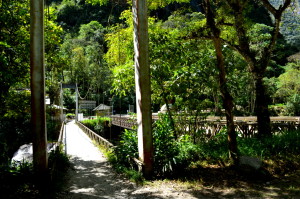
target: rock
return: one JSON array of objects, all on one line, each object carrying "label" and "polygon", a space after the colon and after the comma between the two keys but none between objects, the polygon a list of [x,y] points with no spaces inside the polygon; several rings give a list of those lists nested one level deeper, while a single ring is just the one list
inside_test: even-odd
[{"label": "rock", "polygon": [[[19,147],[18,151],[15,152],[11,161],[12,165],[13,164],[19,165],[25,162],[30,163],[34,162],[33,161],[33,148],[32,143],[28,143],[30,144],[25,144]],[[54,143],[48,143],[47,145],[47,149],[48,153],[54,150]]]},{"label": "rock", "polygon": [[239,168],[242,172],[243,171],[247,173],[250,173],[255,172],[261,169],[262,165],[262,161],[259,158],[246,156],[241,156],[239,160]]}]

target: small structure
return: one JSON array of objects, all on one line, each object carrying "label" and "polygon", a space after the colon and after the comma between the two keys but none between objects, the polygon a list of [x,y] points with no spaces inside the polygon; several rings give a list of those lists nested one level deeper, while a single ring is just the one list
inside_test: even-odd
[{"label": "small structure", "polygon": [[100,104],[100,105],[93,109],[93,111],[96,111],[96,116],[103,116],[110,115],[111,111],[111,107],[104,104]]}]

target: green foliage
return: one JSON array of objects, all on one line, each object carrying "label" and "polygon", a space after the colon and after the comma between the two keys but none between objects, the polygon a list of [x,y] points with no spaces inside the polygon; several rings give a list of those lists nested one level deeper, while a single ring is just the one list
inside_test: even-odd
[{"label": "green foliage", "polygon": [[299,64],[295,63],[289,63],[285,68],[285,73],[284,73],[278,77],[278,83],[277,87],[278,89],[276,93],[276,96],[281,98],[285,100],[290,97],[300,92],[300,69]]},{"label": "green foliage", "polygon": [[2,1],[1,8],[0,25],[1,23],[0,40],[0,83],[0,115],[3,115],[5,112],[5,104],[6,100],[4,99],[8,93],[11,87],[22,86],[27,86],[29,83],[29,28],[29,5],[27,0],[21,0],[19,1]]},{"label": "green foliage", "polygon": [[2,190],[0,193],[0,197],[3,198],[17,198],[24,197],[32,198],[36,197],[36,196],[38,192],[34,184],[34,178],[33,165],[30,163],[25,162],[18,165],[12,165],[8,166],[0,167],[0,190]]},{"label": "green foliage", "polygon": [[71,113],[67,113],[69,114],[66,114],[66,117],[70,119],[71,119],[75,118],[75,114]]},{"label": "green foliage", "polygon": [[[147,1],[148,5],[148,8],[152,10],[153,10],[164,7],[170,4],[175,2],[180,3],[187,3],[191,0],[163,0],[165,1],[157,0],[149,0]],[[98,4],[101,5],[105,5],[110,1],[108,0],[86,0],[87,3],[90,3],[94,5]],[[131,5],[132,3],[132,1],[130,0],[126,0],[127,4]]]},{"label": "green foliage", "polygon": [[274,80],[275,84],[274,86],[276,90],[273,93],[274,98],[279,102],[284,103],[286,104],[285,109],[281,112],[285,115],[299,115],[300,113],[299,101],[300,81],[299,82],[300,76],[300,72],[299,63],[295,62],[297,63],[288,63],[285,67],[285,72],[278,77],[278,78]]},{"label": "green foliage", "polygon": [[81,24],[86,24],[92,21],[97,21],[105,26],[108,26],[117,22],[120,14],[124,9],[127,9],[128,5],[121,3],[119,4],[111,1],[105,0],[95,0],[99,2],[102,1],[107,3],[101,5],[97,3],[91,4],[89,2],[96,1],[92,0],[87,1],[67,0],[63,0],[61,3],[56,5],[57,9],[57,22],[62,25],[65,31],[73,34],[78,32]]},{"label": "green foliage", "polygon": [[143,184],[145,180],[141,173],[134,169],[133,165],[130,166],[132,167],[128,167],[128,161],[127,163],[120,161],[118,153],[116,149],[114,151],[110,150],[107,150],[102,147],[100,147],[101,150],[107,158],[108,160],[112,165],[115,170],[119,173],[126,176],[129,179],[134,182],[138,185],[141,184],[141,185]]},{"label": "green foliage", "polygon": [[[154,155],[154,168],[156,175],[164,175],[171,172],[173,168],[176,163],[175,157],[178,153],[178,149],[177,149],[173,133],[170,127],[170,122],[167,116],[161,116],[161,119],[157,121],[154,125],[153,135]],[[128,167],[134,168],[134,162],[132,158],[138,158],[138,140],[136,131],[129,130],[125,130],[121,137],[120,143],[117,146],[114,151],[115,155],[116,155],[115,160],[120,163]]]},{"label": "green foliage", "polygon": [[295,116],[299,116],[300,114],[300,96],[299,94],[295,94],[289,98],[286,105],[287,113],[289,115]]},{"label": "green foliage", "polygon": [[71,167],[70,158],[69,156],[62,151],[60,150],[54,150],[50,152],[48,160],[49,168],[51,175],[52,178],[58,178],[64,173]]},{"label": "green foliage", "polygon": [[91,119],[83,120],[82,123],[87,127],[101,136],[105,136],[104,135],[107,130],[108,124],[110,120],[110,118],[108,117],[96,117],[95,119]]},{"label": "green foliage", "polygon": [[108,0],[86,0],[87,3],[90,3],[94,5],[99,4],[100,5],[104,5],[108,3],[110,1]]},{"label": "green foliage", "polygon": [[171,127],[171,123],[167,114],[165,114],[160,116],[160,119],[155,122],[153,130],[153,135],[154,157],[154,169],[158,176],[159,175],[163,175],[169,173],[173,171],[173,168],[176,163],[175,157],[178,153],[179,152],[175,141],[174,133]]},{"label": "green foliage", "polygon": [[[74,36],[70,34],[66,35],[63,43],[60,50],[60,58],[65,62],[63,70],[65,70],[64,77],[64,81],[70,83],[78,82],[77,83],[80,90],[80,95],[83,97],[87,95],[91,90],[98,93],[103,93],[109,89],[111,84],[110,73],[109,69],[106,62],[103,57],[106,49],[106,43],[104,37],[108,30],[102,26],[98,21],[92,21],[88,23],[81,25],[78,36]],[[95,100],[97,99],[97,95],[90,96]]]},{"label": "green foliage", "polygon": [[[48,198],[48,197],[53,198],[56,193],[60,192],[66,176],[66,172],[70,167],[69,157],[65,154],[59,151],[52,151],[49,156],[49,173],[51,178],[51,182],[49,182],[48,187],[47,197],[44,196],[38,189],[39,185],[35,182],[36,176],[34,172],[32,163],[24,162],[20,164],[4,165],[0,165],[0,191],[1,189],[0,196],[1,198]],[[44,179],[49,180],[50,179]]]},{"label": "green foliage", "polygon": [[132,14],[130,10],[125,10],[127,11],[122,12],[120,19],[125,21],[124,25],[122,24],[118,24],[111,28],[111,33],[106,35],[106,39],[108,47],[108,51],[105,55],[105,59],[109,66],[113,76],[112,88],[112,92],[117,95],[122,96],[129,95],[133,92],[134,88],[134,78],[133,45],[132,33],[133,31],[133,25],[131,21]]},{"label": "green foliage", "polygon": [[30,121],[31,117],[30,116],[30,93],[26,90],[20,90],[18,91],[11,89],[7,95],[5,101],[6,106],[5,108],[6,112],[4,115],[0,115],[0,164],[6,164],[12,156],[15,151],[19,148],[19,146],[25,143],[31,142]]},{"label": "green foliage", "polygon": [[244,155],[254,156],[263,158],[271,158],[277,156],[287,156],[290,154],[297,154],[299,153],[300,145],[300,130],[295,130],[297,131],[289,131],[281,133],[277,135],[275,135],[271,136],[273,137],[260,139],[256,138],[241,138],[238,140],[239,146],[239,151]]},{"label": "green foliage", "polygon": [[117,157],[118,162],[119,162],[127,166],[128,167],[132,167],[133,162],[132,158],[138,158],[138,139],[136,131],[130,130],[125,129],[125,130],[121,136],[121,138],[120,142],[117,146],[115,150],[115,153]]}]

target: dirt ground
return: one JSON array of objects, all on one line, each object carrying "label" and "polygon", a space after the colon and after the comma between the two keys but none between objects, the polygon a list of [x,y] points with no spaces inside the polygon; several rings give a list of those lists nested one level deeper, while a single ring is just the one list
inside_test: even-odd
[{"label": "dirt ground", "polygon": [[149,199],[183,199],[206,198],[300,198],[300,170],[278,177],[267,177],[262,179],[258,179],[254,176],[245,175],[243,178],[230,168],[223,168],[219,167],[198,169],[192,172],[193,176],[192,180],[180,179],[158,180],[146,182],[143,186],[134,184],[134,183],[115,173],[103,155],[96,147],[92,145],[92,141],[73,123],[67,124],[67,132],[66,136],[67,144],[67,152],[72,156],[71,160],[73,167],[68,172],[64,189],[58,194],[56,198],[63,199]]}]

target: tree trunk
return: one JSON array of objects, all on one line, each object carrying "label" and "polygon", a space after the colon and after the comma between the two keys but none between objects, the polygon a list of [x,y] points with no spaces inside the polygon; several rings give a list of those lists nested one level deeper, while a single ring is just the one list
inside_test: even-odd
[{"label": "tree trunk", "polygon": [[33,140],[33,165],[38,178],[38,182],[41,188],[46,188],[47,182],[48,163],[47,144],[46,117],[45,110],[46,112],[45,101],[45,77],[44,54],[44,0],[30,0],[30,14],[31,18],[30,31],[30,54],[31,76],[31,108]]},{"label": "tree trunk", "polygon": [[255,112],[257,116],[257,125],[258,135],[259,137],[270,136],[271,134],[270,120],[270,116],[268,108],[267,96],[265,91],[265,87],[263,83],[263,79],[257,75],[256,74],[254,79],[255,83],[256,101],[255,108]]},{"label": "tree trunk", "polygon": [[212,35],[212,40],[216,51],[217,67],[219,71],[219,80],[220,90],[222,97],[223,101],[223,105],[225,109],[227,128],[228,141],[229,151],[229,155],[232,160],[233,160],[235,165],[238,163],[238,153],[236,135],[233,118],[233,112],[232,114],[233,106],[233,99],[228,90],[227,85],[225,66],[223,54],[222,49],[222,42],[220,36],[221,32],[220,30],[216,25],[214,20],[215,18],[213,11],[211,9],[209,0],[205,0],[205,10],[206,14],[207,24],[211,31]]},{"label": "tree trunk", "polygon": [[138,146],[139,156],[140,160],[144,163],[143,168],[143,173],[146,178],[151,178],[153,173],[153,161],[154,163],[153,155],[154,151],[153,150],[152,122],[151,103],[151,96],[150,71],[148,47],[148,23],[147,8],[147,4],[146,0],[134,0],[133,3],[134,34],[135,67],[136,96],[137,112],[137,118]]},{"label": "tree trunk", "polygon": [[177,133],[175,126],[174,118],[170,108],[169,106],[169,102],[166,96],[166,93],[162,82],[160,83],[159,84],[162,90],[162,96],[166,105],[168,117],[169,117],[170,122],[172,130],[173,130],[175,139],[177,139],[178,138]]},{"label": "tree trunk", "polygon": [[288,8],[292,1],[290,0],[284,0],[280,6],[276,8],[271,4],[269,0],[259,0],[263,5],[269,12],[274,18],[273,30],[268,45],[264,47],[258,52],[262,54],[261,58],[257,58],[257,52],[252,51],[250,47],[251,42],[248,36],[243,13],[246,7],[245,6],[244,1],[226,1],[232,10],[234,15],[234,25],[237,35],[239,42],[238,46],[234,45],[237,51],[243,56],[250,66],[250,70],[254,78],[256,98],[255,112],[257,116],[258,129],[258,133],[260,137],[267,136],[271,136],[270,117],[268,109],[267,96],[265,91],[265,87],[263,83],[263,78],[267,67],[270,61],[271,57],[279,32],[282,15],[284,11]]},{"label": "tree trunk", "polygon": [[217,66],[219,70],[219,77],[220,91],[222,96],[223,102],[223,106],[225,110],[227,129],[228,140],[229,154],[230,158],[233,160],[235,165],[237,164],[238,158],[237,141],[236,139],[237,135],[236,135],[234,123],[232,109],[233,111],[233,99],[231,95],[228,90],[227,85],[226,75],[225,71],[224,60],[221,47],[221,43],[220,39],[214,39],[214,45],[216,49],[217,62]]}]

